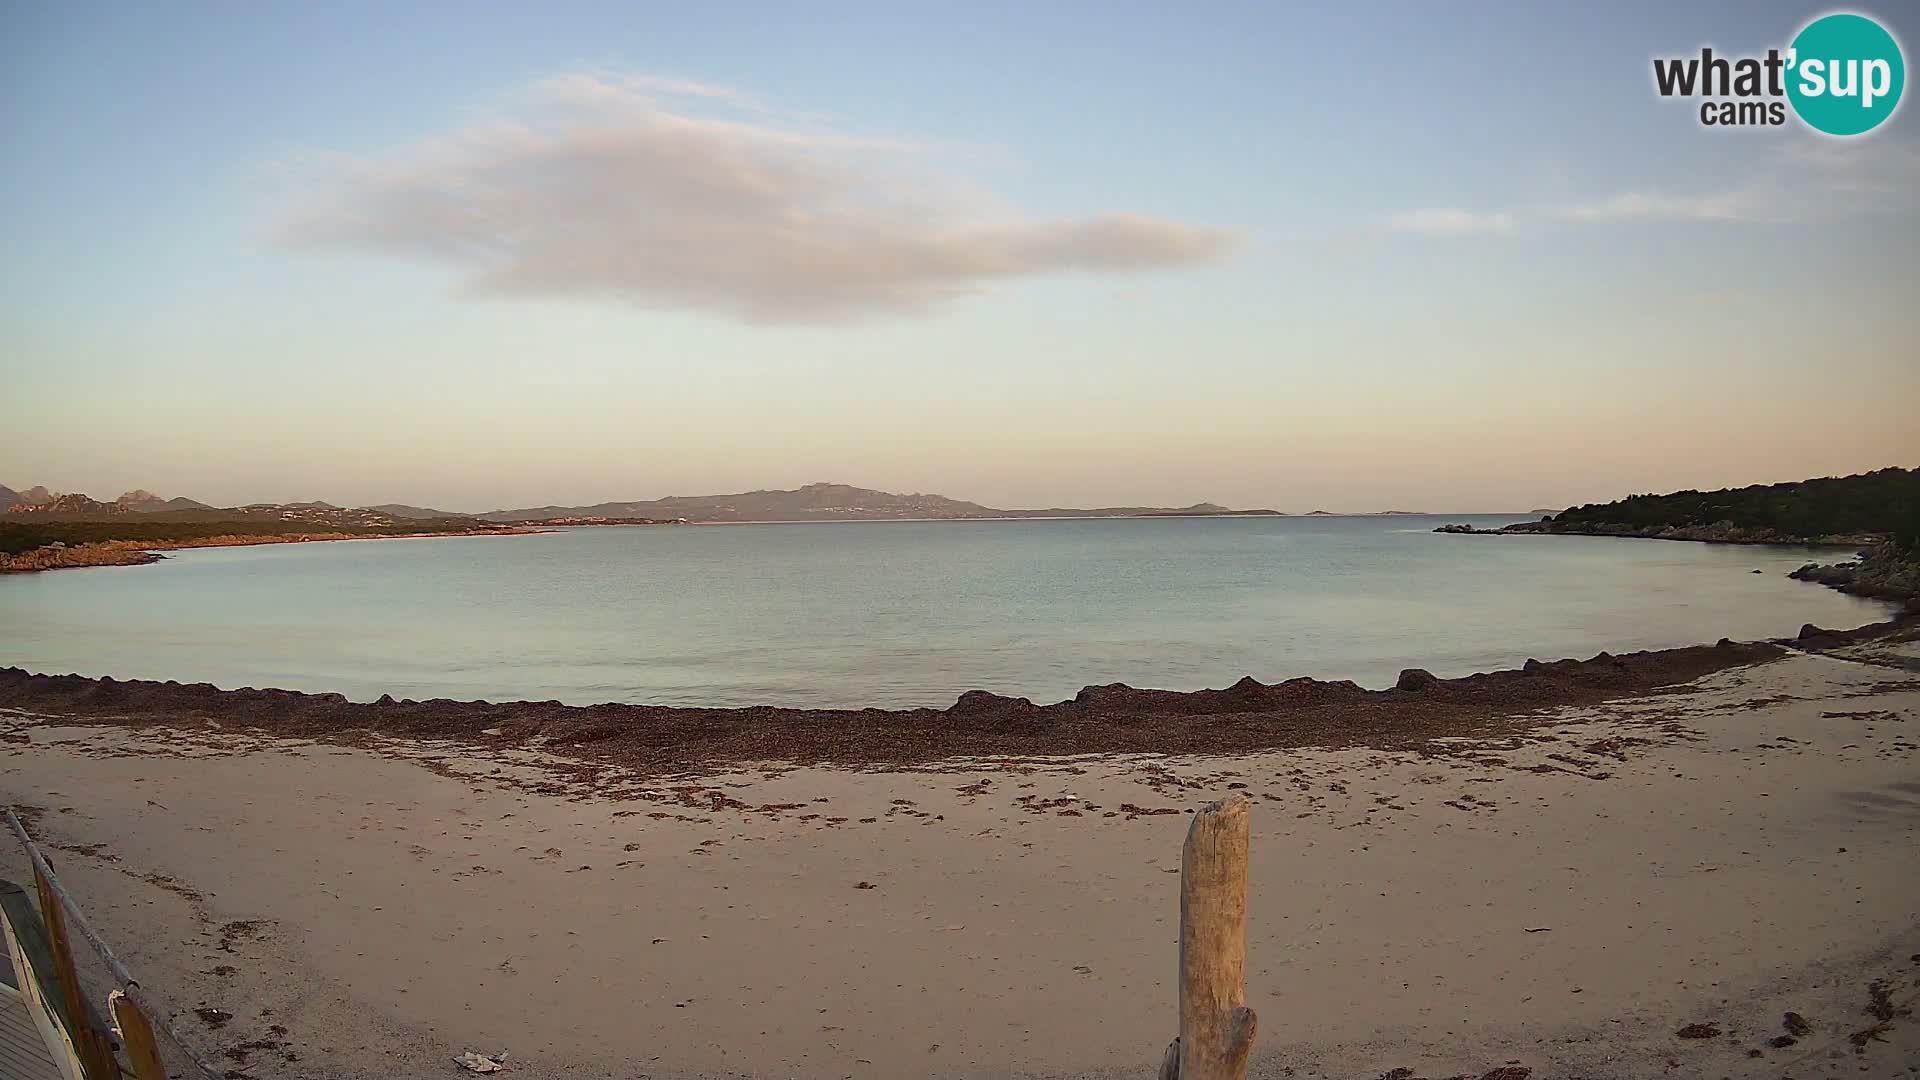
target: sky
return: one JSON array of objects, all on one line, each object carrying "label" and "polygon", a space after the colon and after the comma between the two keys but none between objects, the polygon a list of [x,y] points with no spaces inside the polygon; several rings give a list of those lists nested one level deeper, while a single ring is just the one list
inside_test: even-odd
[{"label": "sky", "polygon": [[[1652,57],[1764,52],[1831,7],[1805,4],[1432,4],[818,3],[14,4],[0,6],[0,482],[111,497],[134,487],[209,501],[403,502],[466,511],[841,482],[1015,506],[1219,503],[1290,510],[1524,511],[1688,487],[1707,488],[1920,464],[1920,110],[1909,102],[1872,134],[1836,140],[1798,124],[1718,131],[1652,89]],[[1878,17],[1915,57],[1920,6],[1847,9]]]}]

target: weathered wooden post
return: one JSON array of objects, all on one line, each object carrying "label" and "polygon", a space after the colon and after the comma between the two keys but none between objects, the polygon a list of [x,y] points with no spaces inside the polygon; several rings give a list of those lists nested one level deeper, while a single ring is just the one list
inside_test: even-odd
[{"label": "weathered wooden post", "polygon": [[1203,807],[1195,816],[1184,845],[1181,882],[1180,995],[1180,1036],[1170,1045],[1161,1068],[1161,1080],[1244,1080],[1256,1028],[1256,1014],[1245,1006],[1245,946],[1248,887],[1249,801],[1242,794]]},{"label": "weathered wooden post", "polygon": [[42,921],[47,932],[54,968],[65,1008],[73,1028],[67,1034],[87,1080],[117,1080],[119,1072],[112,1044],[106,1035],[93,1027],[73,957],[63,908],[57,890],[36,862],[34,874]]},{"label": "weathered wooden post", "polygon": [[161,1059],[152,1027],[144,1013],[136,1003],[121,990],[113,990],[109,997],[110,1011],[136,1080],[169,1080],[167,1071]]}]

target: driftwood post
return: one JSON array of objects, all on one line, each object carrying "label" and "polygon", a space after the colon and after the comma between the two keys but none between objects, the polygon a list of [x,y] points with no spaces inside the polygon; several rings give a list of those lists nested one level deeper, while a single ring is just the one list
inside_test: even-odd
[{"label": "driftwood post", "polygon": [[110,1011],[131,1065],[133,1076],[140,1080],[168,1080],[168,1074],[160,1057],[153,1030],[144,1013],[134,1001],[120,990],[113,990],[109,997]]},{"label": "driftwood post", "polygon": [[1170,1045],[1161,1068],[1161,1080],[1244,1080],[1257,1023],[1253,1011],[1245,1006],[1245,943],[1248,888],[1249,802],[1243,794],[1202,807],[1193,820],[1184,846],[1181,881],[1180,993],[1180,1036]]}]

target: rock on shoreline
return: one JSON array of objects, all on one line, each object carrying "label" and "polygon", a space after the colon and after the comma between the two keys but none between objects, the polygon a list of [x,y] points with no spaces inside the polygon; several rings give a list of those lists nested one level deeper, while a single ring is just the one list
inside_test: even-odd
[{"label": "rock on shoreline", "polygon": [[1809,563],[1789,573],[1790,578],[1819,583],[1853,595],[1892,600],[1920,601],[1920,558],[1904,557],[1890,542],[1862,552],[1855,560],[1834,564]]},{"label": "rock on shoreline", "polygon": [[0,573],[21,573],[82,567],[142,565],[163,560],[164,556],[151,549],[158,545],[133,542],[117,541],[82,545],[50,545],[11,555],[0,554]]}]

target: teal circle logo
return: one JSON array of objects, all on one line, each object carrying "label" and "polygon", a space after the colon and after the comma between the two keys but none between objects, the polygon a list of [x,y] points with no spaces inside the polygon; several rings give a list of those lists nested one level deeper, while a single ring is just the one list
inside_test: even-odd
[{"label": "teal circle logo", "polygon": [[1850,13],[1827,14],[1804,27],[1794,39],[1789,49],[1787,95],[1796,113],[1810,126],[1829,135],[1850,136],[1868,132],[1893,115],[1904,89],[1904,59],[1898,43],[1886,29],[1870,18]]}]

